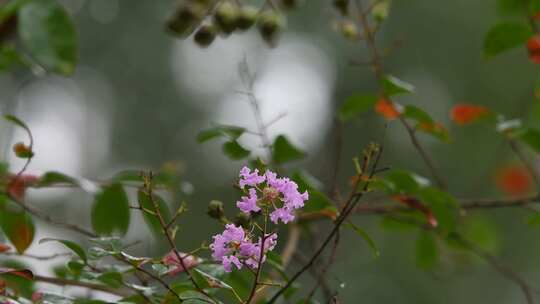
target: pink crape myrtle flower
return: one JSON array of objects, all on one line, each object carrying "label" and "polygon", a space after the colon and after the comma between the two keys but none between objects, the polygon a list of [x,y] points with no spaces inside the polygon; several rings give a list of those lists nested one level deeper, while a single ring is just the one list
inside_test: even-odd
[{"label": "pink crape myrtle flower", "polygon": [[243,213],[257,212],[261,210],[257,205],[257,201],[258,199],[257,194],[257,190],[254,188],[250,188],[249,191],[249,196],[243,196],[240,201],[237,201],[236,205]]},{"label": "pink crape myrtle flower", "polygon": [[[185,271],[175,252],[171,250],[168,254],[163,257],[162,262],[168,266],[172,266],[172,269],[166,273],[172,276]],[[203,260],[193,255],[188,255],[182,252],[179,252],[180,257],[182,257],[183,264],[189,269],[196,267]]]},{"label": "pink crape myrtle flower", "polygon": [[[259,171],[256,169],[252,172],[248,167],[243,167],[240,172],[240,177],[239,186],[243,189],[247,186],[252,186],[249,189],[249,196],[243,196],[240,201],[237,201],[237,206],[242,212],[246,213],[257,212],[262,209],[256,204],[259,200],[257,194],[257,190],[262,191],[262,198],[272,202],[275,208],[270,214],[270,219],[275,225],[280,222],[287,223],[293,221],[295,217],[294,211],[303,207],[309,196],[307,191],[300,193],[298,190],[298,185],[293,181],[288,178],[278,178],[276,173],[267,170],[263,175],[259,175]],[[278,207],[275,203],[278,201],[282,202],[282,206]]]},{"label": "pink crape myrtle flower", "polygon": [[[258,262],[261,252],[260,239],[257,244],[254,244],[247,236],[243,228],[235,226],[234,224],[227,224],[225,230],[220,234],[213,236],[214,242],[209,246],[212,251],[212,258],[216,261],[221,262],[226,272],[231,272],[235,267],[239,270],[245,265],[251,268],[257,268],[259,264]],[[277,243],[277,235],[274,233],[266,237],[263,250],[263,263],[265,258],[266,253],[274,248]]]}]

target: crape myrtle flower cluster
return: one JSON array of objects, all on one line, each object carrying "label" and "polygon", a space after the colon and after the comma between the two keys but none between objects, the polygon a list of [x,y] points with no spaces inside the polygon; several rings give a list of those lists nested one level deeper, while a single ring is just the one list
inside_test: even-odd
[{"label": "crape myrtle flower cluster", "polygon": [[[262,176],[257,169],[252,171],[245,166],[240,172],[239,186],[247,193],[235,204],[241,211],[247,214],[260,212],[264,208],[267,212],[263,216],[268,216],[273,223],[277,225],[280,221],[286,224],[295,218],[294,211],[303,207],[308,195],[307,191],[300,193],[296,183],[287,178],[279,178],[276,173],[267,170]],[[276,233],[268,233],[263,237],[258,237],[257,241],[253,242],[254,237],[251,232],[247,232],[243,227],[232,224],[227,224],[224,231],[220,234],[213,236],[213,242],[210,246],[213,259],[222,263],[225,271],[230,272],[235,268],[240,269],[245,266],[255,269],[265,261],[267,252],[275,248],[278,236]]]}]

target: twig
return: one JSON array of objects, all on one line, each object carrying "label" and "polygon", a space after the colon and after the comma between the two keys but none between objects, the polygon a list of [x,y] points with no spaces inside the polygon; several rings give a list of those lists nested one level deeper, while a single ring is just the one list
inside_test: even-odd
[{"label": "twig", "polygon": [[93,290],[104,292],[122,297],[130,296],[133,294],[120,289],[116,289],[101,285],[97,284],[78,281],[65,279],[61,278],[48,277],[39,275],[34,275],[34,280],[55,285],[62,286],[74,286],[86,288]]},{"label": "twig", "polygon": [[[339,229],[354,208],[356,204],[362,197],[362,195],[356,196],[354,195],[362,178],[358,178],[344,207],[343,206],[343,211],[338,218],[332,230],[325,239],[322,244],[307,263],[291,277],[291,278],[270,300],[267,304],[272,304],[307,270],[311,267],[331,241]],[[377,152],[375,160],[367,180],[363,188],[363,194],[367,190],[373,177],[374,172],[377,168],[382,152],[382,146],[381,149]],[[364,167],[367,166],[367,161],[364,162]],[[365,170],[361,171],[365,173]]]},{"label": "twig", "polygon": [[19,254],[15,252],[2,252],[4,253],[0,253],[0,255],[9,256],[19,257],[23,258],[27,258],[44,261],[45,260],[50,260],[55,259],[61,257],[72,256],[72,253],[58,253],[46,256],[41,256],[29,254]]},{"label": "twig", "polygon": [[155,214],[159,221],[160,225],[172,251],[173,251],[176,256],[189,279],[197,290],[202,294],[215,301],[207,292],[203,290],[195,280],[190,270],[186,266],[183,260],[186,256],[182,257],[180,254],[172,237],[167,228],[167,224],[164,219],[160,212],[158,203],[154,200],[152,190],[152,173],[148,174],[150,175],[145,176],[145,189],[154,208]]},{"label": "twig", "polygon": [[[376,46],[374,32],[370,27],[367,19],[363,12],[364,12],[361,0],[356,0],[356,4],[358,12],[358,19],[363,29],[366,43],[371,55],[372,68],[377,79],[380,83],[384,80],[384,76],[380,53]],[[440,188],[444,190],[447,189],[447,184],[437,170],[432,159],[419,142],[414,130],[401,115],[398,119],[406,129],[412,143],[426,164],[436,182]],[[381,94],[384,95],[384,93],[381,89]]]},{"label": "twig", "polygon": [[246,304],[250,304],[251,302],[254,298],[256,294],[257,288],[260,284],[259,280],[262,272],[264,254],[264,248],[265,242],[268,236],[267,235],[268,208],[265,209],[264,220],[263,232],[261,239],[259,258],[257,262],[257,269],[255,275],[255,279],[253,284],[249,295],[246,301],[245,302]]}]

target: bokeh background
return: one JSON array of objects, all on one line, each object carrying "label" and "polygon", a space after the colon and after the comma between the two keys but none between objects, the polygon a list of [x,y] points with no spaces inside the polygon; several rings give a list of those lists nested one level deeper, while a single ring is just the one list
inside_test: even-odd
[{"label": "bokeh background", "polygon": [[[230,162],[222,153],[219,142],[201,145],[196,142],[196,133],[216,122],[255,128],[254,116],[245,97],[235,91],[242,87],[237,71],[239,62],[245,57],[256,75],[255,92],[260,102],[263,118],[268,121],[282,113],[287,115],[269,129],[270,135],[285,134],[296,144],[308,152],[308,158],[289,167],[304,169],[327,185],[331,178],[336,150],[334,124],[335,110],[344,99],[354,93],[375,93],[377,84],[369,67],[351,65],[351,61],[364,61],[368,55],[363,45],[345,40],[331,28],[338,15],[327,1],[310,1],[288,14],[288,25],[276,48],[267,48],[255,30],[218,39],[207,49],[198,48],[191,39],[183,40],[167,35],[163,24],[174,8],[174,1],[106,0],[64,0],[76,23],[80,48],[79,64],[73,77],[37,76],[26,71],[0,74],[0,109],[2,113],[14,113],[30,126],[34,134],[36,156],[29,171],[37,173],[52,170],[90,179],[105,179],[124,169],[156,169],[173,165],[181,172],[182,182],[174,203],[187,202],[191,213],[181,219],[177,243],[187,251],[219,231],[220,226],[204,214],[209,200],[220,199],[232,213],[237,193],[231,186],[243,161]],[[502,13],[496,1],[455,1],[397,0],[392,3],[390,15],[377,36],[381,49],[399,44],[384,61],[385,70],[416,86],[415,94],[397,98],[400,103],[418,105],[449,128],[453,140],[447,144],[420,134],[421,140],[449,182],[449,191],[459,198],[495,197],[499,195],[493,177],[498,167],[515,161],[510,149],[494,131],[482,125],[458,128],[451,124],[448,113],[452,105],[461,102],[477,103],[514,117],[540,121],[533,92],[539,71],[527,59],[525,46],[487,61],[482,55],[483,39],[489,28],[499,20],[519,17]],[[380,219],[373,216],[357,216],[353,222],[367,230],[379,247],[382,255],[375,259],[365,242],[352,232],[344,230],[339,255],[328,279],[345,303],[524,303],[524,298],[518,287],[501,276],[486,263],[469,255],[456,253],[441,247],[440,261],[434,270],[426,272],[415,266],[414,248],[417,232],[396,232],[381,228]],[[524,225],[530,211],[519,209],[500,210],[471,212],[468,216],[482,222],[483,226],[475,230],[494,254],[520,274],[532,285],[540,288],[539,231]],[[371,141],[381,142],[384,136],[383,120],[373,115],[365,115],[344,126],[342,154],[339,175],[340,187],[345,191],[353,169],[351,160]],[[28,201],[57,217],[88,225],[92,197],[81,190],[31,190]],[[429,174],[400,124],[391,123],[387,130],[383,163],[394,168],[404,168],[429,178]],[[154,243],[141,218],[134,216],[128,239],[145,241],[134,249],[137,254],[163,254],[166,248]],[[25,136],[2,121],[0,128],[1,156],[16,168],[22,164],[11,155],[11,145]],[[62,235],[66,233],[41,223],[38,238]],[[240,142],[260,152],[259,139],[248,135]],[[41,253],[58,247],[34,244],[29,252]],[[52,262],[34,264],[45,272]],[[323,233],[331,226],[321,223],[317,233]],[[303,241],[300,248],[307,254],[308,246]],[[307,275],[303,281],[311,287],[311,279]]]}]

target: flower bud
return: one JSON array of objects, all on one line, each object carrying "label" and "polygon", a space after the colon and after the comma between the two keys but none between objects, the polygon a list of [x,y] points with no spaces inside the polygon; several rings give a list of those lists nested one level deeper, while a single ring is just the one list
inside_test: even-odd
[{"label": "flower bud", "polygon": [[214,40],[216,36],[216,27],[212,24],[204,24],[199,27],[199,29],[195,32],[194,36],[194,40],[200,47],[204,48],[209,46]]},{"label": "flower bud", "polygon": [[353,40],[357,40],[359,37],[359,33],[356,25],[353,21],[349,20],[342,20],[338,25],[338,29],[343,36],[348,39]]},{"label": "flower bud", "polygon": [[274,46],[280,29],[284,28],[284,21],[283,17],[279,14],[273,11],[265,11],[260,17],[258,24],[259,31],[264,41],[268,43],[270,46]]},{"label": "flower bud", "polygon": [[20,158],[29,158],[33,156],[33,152],[31,151],[30,147],[21,142],[17,142],[13,147],[13,150],[16,156]]},{"label": "flower bud", "polygon": [[250,6],[245,6],[240,9],[240,11],[238,15],[237,22],[236,26],[241,30],[246,30],[250,28],[256,22],[258,15],[258,9],[254,7]]},{"label": "flower bud", "polygon": [[228,34],[232,33],[236,29],[237,19],[239,14],[237,6],[229,2],[222,2],[217,8],[214,14],[214,22],[223,33]]},{"label": "flower bud", "polygon": [[241,226],[247,229],[248,227],[249,229],[249,224],[251,219],[249,214],[243,213],[245,212],[240,212],[234,217],[233,222],[236,226]]},{"label": "flower bud", "polygon": [[334,7],[339,11],[341,15],[346,16],[348,15],[348,8],[349,0],[334,0],[333,3]]},{"label": "flower bud", "polygon": [[223,204],[221,201],[213,200],[209,203],[207,213],[210,217],[220,220],[224,217],[224,211]]}]

